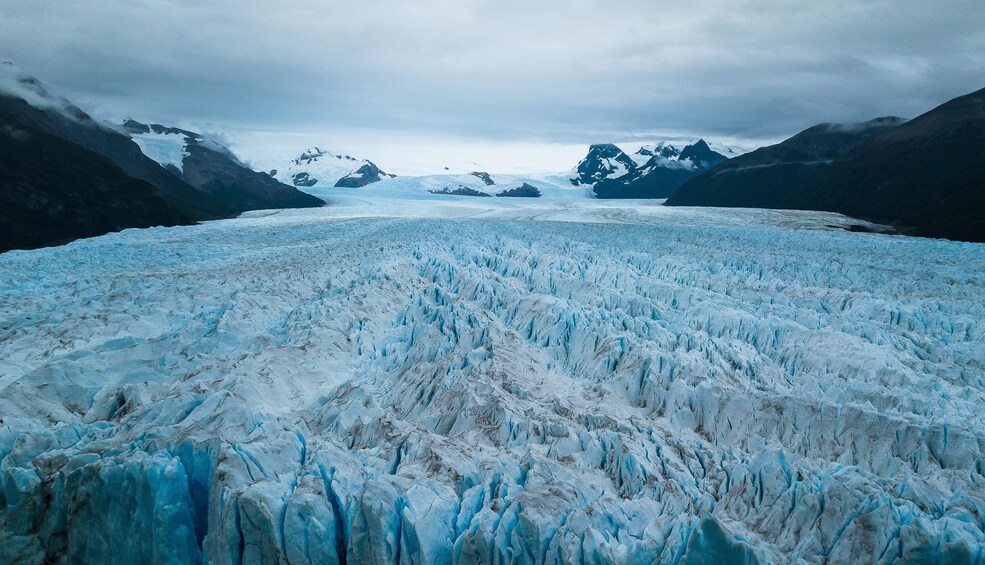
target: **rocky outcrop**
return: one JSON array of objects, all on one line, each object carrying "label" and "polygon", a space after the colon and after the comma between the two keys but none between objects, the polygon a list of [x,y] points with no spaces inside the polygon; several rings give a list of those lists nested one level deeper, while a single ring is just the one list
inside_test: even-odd
[{"label": "rocky outcrop", "polygon": [[496,184],[489,173],[485,172],[474,171],[469,173],[469,174],[478,178],[483,181],[486,186],[492,186]]},{"label": "rocky outcrop", "polygon": [[348,188],[359,188],[380,181],[386,174],[381,171],[374,163],[367,161],[357,169],[337,181],[334,186]]},{"label": "rocky outcrop", "polygon": [[498,197],[523,197],[532,198],[540,197],[541,193],[539,189],[527,183],[522,183],[520,186],[499,192],[495,195]]},{"label": "rocky outcrop", "polygon": [[490,197],[491,195],[487,193],[463,186],[452,189],[446,187],[440,190],[430,190],[429,192],[433,194],[465,196],[484,197]]}]

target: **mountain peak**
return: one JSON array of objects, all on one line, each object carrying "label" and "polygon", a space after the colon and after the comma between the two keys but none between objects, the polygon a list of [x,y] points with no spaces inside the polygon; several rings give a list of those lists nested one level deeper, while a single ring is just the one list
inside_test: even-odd
[{"label": "mountain peak", "polygon": [[726,156],[714,151],[710,147],[703,139],[699,140],[685,147],[681,152],[679,156],[679,161],[684,161],[689,160],[695,169],[707,169],[727,160]]},{"label": "mountain peak", "polygon": [[150,133],[150,126],[137,121],[130,118],[126,118],[121,124],[124,129],[129,133]]},{"label": "mountain peak", "polygon": [[266,169],[271,171],[270,175],[286,184],[301,187],[317,189],[336,187],[360,187],[387,177],[392,178],[396,176],[380,170],[376,164],[368,160],[341,153],[337,154],[313,144],[292,158],[285,158],[277,163],[271,162],[264,163]]},{"label": "mountain peak", "polygon": [[600,144],[591,144],[586,158],[600,158],[617,159],[622,160],[624,157],[628,159],[628,155],[616,145],[611,143],[604,143]]},{"label": "mountain peak", "polygon": [[634,160],[617,146],[610,143],[592,144],[586,156],[577,166],[574,177],[570,181],[576,186],[581,184],[592,185],[604,178],[618,178],[636,170],[637,166]]},{"label": "mountain peak", "polygon": [[710,150],[709,146],[704,139],[699,138],[697,141],[687,146],[686,148],[694,148],[697,150]]},{"label": "mountain peak", "polygon": [[335,187],[354,188],[360,188],[369,184],[383,180],[384,177],[395,178],[396,175],[386,173],[378,168],[372,161],[364,160],[362,165],[357,169],[336,182]]},{"label": "mountain peak", "polygon": [[612,154],[622,152],[622,151],[619,147],[612,143],[601,143],[597,144],[591,144],[589,148],[589,152],[595,151],[599,152],[612,153]]},{"label": "mountain peak", "polygon": [[75,122],[90,125],[96,123],[89,115],[66,99],[52,94],[40,80],[22,70],[15,64],[9,61],[4,61],[0,68],[0,95],[5,95],[21,99],[31,106],[38,109],[55,111],[62,116]]},{"label": "mountain peak", "polygon": [[595,196],[599,198],[666,198],[684,182],[694,176],[711,168],[728,159],[724,154],[714,151],[704,139],[698,139],[683,147],[664,141],[640,147],[631,157],[614,144],[594,144],[590,146],[588,154],[578,165],[570,179],[572,185],[591,185]]}]

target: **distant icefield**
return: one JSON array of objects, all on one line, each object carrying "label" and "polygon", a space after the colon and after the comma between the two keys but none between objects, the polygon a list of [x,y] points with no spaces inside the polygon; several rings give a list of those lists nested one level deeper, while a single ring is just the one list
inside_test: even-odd
[{"label": "distant icefield", "polygon": [[271,211],[189,227],[131,230],[57,247],[0,254],[0,563],[415,563],[983,563],[985,553],[985,245],[849,232],[838,227],[859,222],[826,213],[673,208],[628,201],[509,201],[500,198],[400,201],[349,196],[323,209]]}]

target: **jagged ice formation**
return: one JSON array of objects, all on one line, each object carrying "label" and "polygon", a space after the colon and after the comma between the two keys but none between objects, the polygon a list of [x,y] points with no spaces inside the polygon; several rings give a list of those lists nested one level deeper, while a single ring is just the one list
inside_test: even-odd
[{"label": "jagged ice formation", "polygon": [[848,220],[824,213],[487,202],[483,205],[449,203],[289,210],[188,227],[130,230],[56,248],[0,254],[0,557],[4,563],[623,563],[982,562],[985,549],[985,245],[848,232],[824,227]]}]

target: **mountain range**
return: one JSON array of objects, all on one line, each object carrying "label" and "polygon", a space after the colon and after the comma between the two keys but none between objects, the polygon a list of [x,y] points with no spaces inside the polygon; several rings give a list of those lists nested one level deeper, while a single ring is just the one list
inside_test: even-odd
[{"label": "mountain range", "polygon": [[910,121],[891,117],[850,125],[825,124],[814,126],[778,144],[732,159],[683,184],[665,203],[672,206],[750,207],[831,211],[892,226],[903,233],[921,236],[985,242],[985,89],[954,99]]},{"label": "mountain range", "polygon": [[747,152],[697,139],[687,143],[662,142],[641,147],[631,155],[612,143],[591,145],[586,156],[569,173],[542,177],[504,176],[502,183],[485,171],[398,179],[368,160],[313,147],[265,172],[256,172],[220,143],[192,130],[128,119],[119,126],[98,121],[67,100],[51,93],[36,79],[7,63],[0,65],[0,150],[0,250],[50,245],[132,227],[170,226],[231,217],[249,210],[321,206],[333,190],[360,189],[376,183],[385,192],[435,195],[447,198],[492,195],[561,198],[588,196],[601,199],[665,199],[668,206],[747,207],[830,211],[894,227],[898,233],[985,242],[985,89],[959,97],[910,121],[892,116],[854,124],[818,124],[774,145]]},{"label": "mountain range", "polygon": [[182,129],[155,124],[148,125],[129,119],[122,124],[124,129],[145,154],[185,182],[212,198],[232,214],[256,209],[306,207],[323,205],[320,200],[310,195],[288,187],[266,174],[254,171],[241,161],[226,147],[197,133]]},{"label": "mountain range", "polygon": [[574,186],[591,185],[593,195],[598,198],[667,198],[683,183],[722,162],[728,160],[727,156],[713,150],[702,138],[681,148],[666,142],[642,147],[631,156],[612,143],[591,145],[588,154],[575,168],[570,179]]}]

